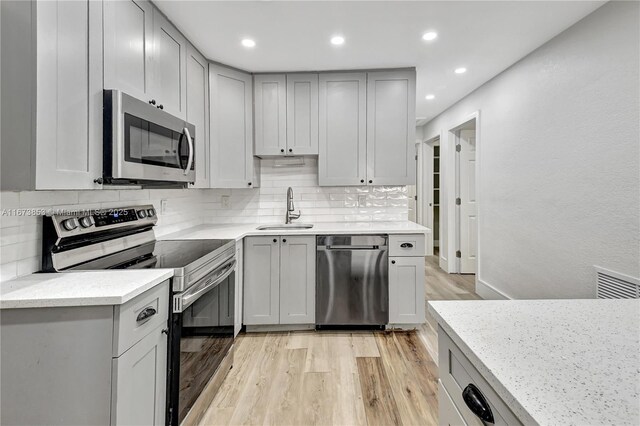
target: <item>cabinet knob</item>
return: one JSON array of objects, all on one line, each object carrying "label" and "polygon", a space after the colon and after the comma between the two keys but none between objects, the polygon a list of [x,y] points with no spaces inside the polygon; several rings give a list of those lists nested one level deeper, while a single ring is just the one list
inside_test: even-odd
[{"label": "cabinet knob", "polygon": [[283,149],[280,150],[282,154],[283,153],[286,151]]},{"label": "cabinet knob", "polygon": [[104,181],[102,177],[98,178],[97,178],[93,180],[94,183],[99,184],[103,184]]},{"label": "cabinet knob", "polygon": [[392,260],[391,263],[394,264],[397,262],[394,260]]},{"label": "cabinet knob", "polygon": [[169,330],[168,329],[165,329],[161,330],[162,333],[168,335]]},{"label": "cabinet knob", "polygon": [[288,151],[291,153],[292,151],[291,147]]},{"label": "cabinet knob", "polygon": [[285,239],[281,240],[284,242],[282,243],[286,243],[287,240]]},{"label": "cabinet knob", "polygon": [[361,183],[365,183],[365,180],[363,179],[360,180]]},{"label": "cabinet knob", "polygon": [[275,243],[277,243],[277,239],[274,238],[273,241]]},{"label": "cabinet knob", "polygon": [[252,182],[248,182],[248,186],[251,186],[252,184]]},{"label": "cabinet knob", "polygon": [[163,110],[163,105],[161,104],[157,106],[159,107],[158,108],[162,110]]},{"label": "cabinet knob", "polygon": [[371,180],[369,180],[368,183],[371,184],[374,182]]},{"label": "cabinet knob", "polygon": [[156,103],[155,99],[151,99],[150,101],[149,99],[149,104],[154,105],[156,105]]}]

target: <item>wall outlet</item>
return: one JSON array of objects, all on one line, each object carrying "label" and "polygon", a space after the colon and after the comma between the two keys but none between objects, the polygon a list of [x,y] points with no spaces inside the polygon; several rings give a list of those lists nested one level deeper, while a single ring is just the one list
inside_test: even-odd
[{"label": "wall outlet", "polygon": [[226,195],[222,195],[221,198],[221,205],[222,209],[230,209],[231,207],[231,203],[230,196]]},{"label": "wall outlet", "polygon": [[160,202],[160,208],[161,206],[160,212],[161,214],[165,214],[167,211],[168,207],[168,203],[166,199],[162,199]]},{"label": "wall outlet", "polygon": [[361,207],[366,207],[366,195],[358,195],[358,206]]}]

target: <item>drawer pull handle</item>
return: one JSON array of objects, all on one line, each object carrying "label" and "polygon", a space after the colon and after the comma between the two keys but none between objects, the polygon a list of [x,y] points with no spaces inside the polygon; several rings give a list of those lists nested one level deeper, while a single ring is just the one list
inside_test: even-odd
[{"label": "drawer pull handle", "polygon": [[479,418],[484,422],[494,424],[494,418],[490,407],[480,390],[474,384],[468,384],[462,392],[463,399],[469,409]]},{"label": "drawer pull handle", "polygon": [[411,243],[403,243],[399,246],[402,248],[413,248],[413,244]]},{"label": "drawer pull handle", "polygon": [[155,309],[151,307],[147,307],[139,313],[136,319],[137,323],[145,320],[149,318],[157,313],[156,309]]}]

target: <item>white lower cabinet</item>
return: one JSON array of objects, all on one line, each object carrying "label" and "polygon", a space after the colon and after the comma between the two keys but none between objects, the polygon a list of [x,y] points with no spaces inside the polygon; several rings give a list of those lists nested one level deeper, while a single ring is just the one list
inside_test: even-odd
[{"label": "white lower cabinet", "polygon": [[163,331],[167,325],[162,325],[153,331],[119,357],[113,359],[112,378],[112,408],[111,425],[162,425],[165,421],[166,399],[167,337]]},{"label": "white lower cabinet", "polygon": [[441,426],[467,426],[467,424],[462,417],[445,388],[440,380],[438,382],[439,391],[438,400],[438,424]]},{"label": "white lower cabinet", "polygon": [[237,263],[234,278],[235,276],[235,291],[234,295],[235,303],[234,328],[234,337],[238,335],[242,327],[243,311],[243,303],[244,269],[244,259],[243,240],[241,240],[236,242],[236,257]]},{"label": "white lower cabinet", "polygon": [[424,272],[425,264],[424,257],[389,257],[389,324],[419,324],[425,322],[425,305]]},{"label": "white lower cabinet", "polygon": [[308,324],[315,323],[315,236],[258,236],[260,237],[246,237],[244,251],[244,309],[243,316],[245,325]]},{"label": "white lower cabinet", "polygon": [[425,261],[424,257],[426,254],[424,234],[408,234],[404,235],[389,235],[389,324],[420,324],[425,322]]},{"label": "white lower cabinet", "polygon": [[0,424],[23,425],[165,425],[169,298],[169,281],[165,281],[121,305],[109,305],[4,309],[0,310],[0,380],[2,396],[0,400]]}]

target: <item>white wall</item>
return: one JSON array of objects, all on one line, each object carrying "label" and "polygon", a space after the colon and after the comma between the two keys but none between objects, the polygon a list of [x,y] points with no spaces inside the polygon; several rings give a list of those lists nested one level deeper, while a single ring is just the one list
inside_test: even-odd
[{"label": "white wall", "polygon": [[480,110],[479,168],[480,270],[479,281],[512,298],[595,298],[594,264],[636,277],[640,276],[640,96],[640,32],[639,28],[640,6],[637,2],[610,2],[556,37],[469,95],[424,126],[424,140],[441,134],[441,143],[447,144],[446,132],[476,110]]}]

